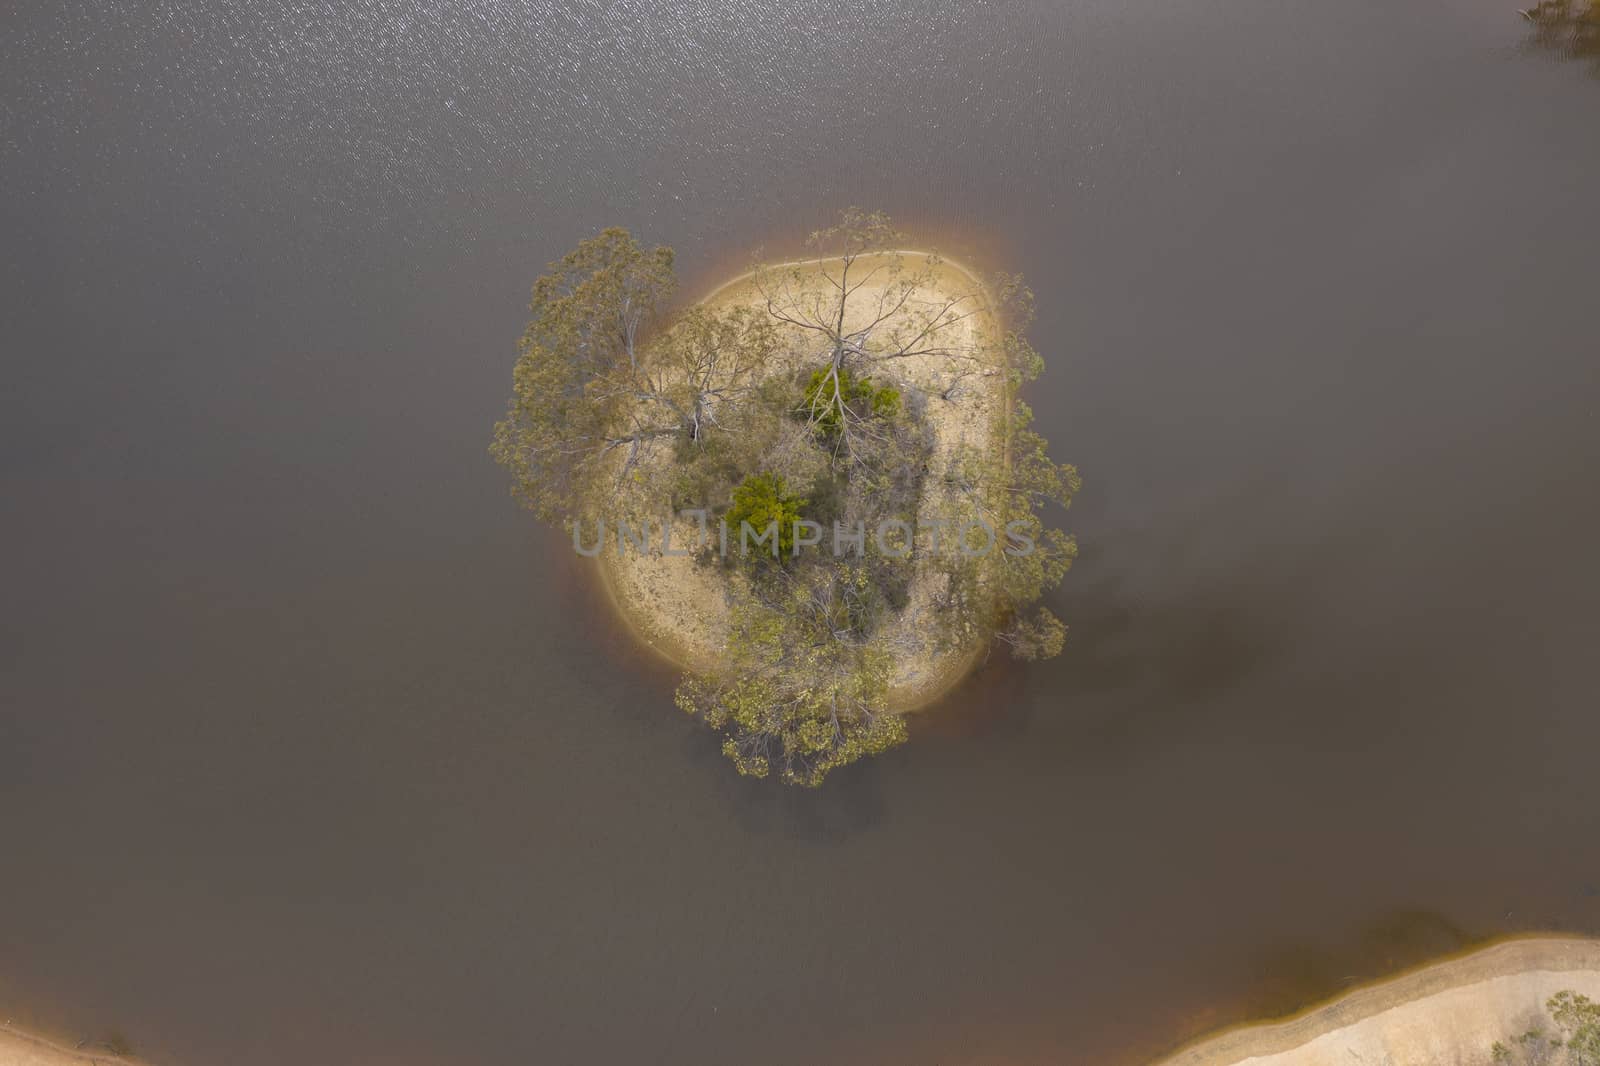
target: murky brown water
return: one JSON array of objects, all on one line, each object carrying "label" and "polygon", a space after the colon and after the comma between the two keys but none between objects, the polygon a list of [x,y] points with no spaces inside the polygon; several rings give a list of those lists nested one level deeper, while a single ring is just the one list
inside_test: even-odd
[{"label": "murky brown water", "polygon": [[[177,1066],[319,1063],[1131,1063],[1204,1027],[1292,1005],[1477,937],[1518,929],[1600,930],[1600,718],[1595,713],[1595,283],[1600,277],[1600,86],[1581,67],[1522,50],[1523,22],[1500,0],[890,5],[744,0],[711,17],[683,1],[546,9],[510,3],[23,4],[0,15],[0,313],[4,342],[0,635],[0,1013],[127,1039]],[[670,707],[671,676],[635,653],[565,549],[516,510],[484,448],[505,396],[526,286],[544,262],[608,222],[677,246],[692,289],[853,203],[887,209],[927,243],[1033,279],[1049,373],[1030,394],[1042,429],[1089,483],[1072,515],[1084,556],[1055,604],[1074,634],[1063,658],[1026,671],[995,663],[919,724],[912,745],[806,795],[733,778],[708,737]]]}]

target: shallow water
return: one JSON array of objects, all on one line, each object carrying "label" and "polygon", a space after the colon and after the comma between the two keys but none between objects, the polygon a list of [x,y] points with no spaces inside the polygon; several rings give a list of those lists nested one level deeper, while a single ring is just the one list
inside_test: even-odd
[{"label": "shallow water", "polygon": [[[738,2],[711,21],[686,2],[548,8],[508,3],[21,5],[0,16],[0,304],[7,342],[0,415],[4,577],[0,616],[0,1012],[79,1033],[119,1031],[149,1056],[181,1066],[307,1062],[1130,1063],[1212,1025],[1290,1006],[1478,937],[1535,927],[1600,932],[1600,722],[1594,714],[1594,283],[1600,276],[1600,85],[1580,66],[1522,50],[1522,22],[1505,2],[1121,4]],[[809,795],[735,779],[707,736],[670,707],[671,675],[635,650],[565,546],[516,510],[484,449],[504,400],[529,280],[577,239],[612,222],[676,247],[692,294],[853,203],[890,210],[918,241],[1033,280],[1048,373],[1028,394],[1043,432],[1088,481],[1070,517],[1084,554],[1053,605],[1073,628],[1062,658],[1024,671],[996,660],[917,726],[912,744]]]}]

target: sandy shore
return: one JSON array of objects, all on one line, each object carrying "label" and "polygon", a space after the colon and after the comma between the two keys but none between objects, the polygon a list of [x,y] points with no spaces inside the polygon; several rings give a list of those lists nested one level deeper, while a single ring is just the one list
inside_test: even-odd
[{"label": "sandy shore", "polygon": [[77,1048],[13,1028],[8,1022],[0,1025],[0,1066],[143,1066],[140,1060],[115,1054],[103,1049]]},{"label": "sandy shore", "polygon": [[1156,1066],[1388,1066],[1472,1066],[1489,1063],[1492,1044],[1537,1027],[1553,1030],[1542,1006],[1557,991],[1572,990],[1600,1000],[1600,939],[1546,937],[1510,940],[1357,990],[1284,1021],[1240,1027],[1193,1044]]},{"label": "sandy shore", "polygon": [[[612,546],[595,560],[606,594],[639,641],[682,670],[714,670],[726,644],[725,577],[686,558],[631,551],[619,556]],[[900,646],[888,701],[893,710],[905,713],[931,704],[966,676],[983,654],[984,646],[937,651],[920,638],[937,628],[924,617],[933,610],[934,590],[928,581],[913,581],[908,605],[898,624]],[[994,366],[953,399],[930,401],[925,415],[935,440],[930,468],[935,475],[962,449],[992,450],[1010,402],[1003,374]],[[952,346],[973,345],[997,337],[1001,325],[989,309],[992,299],[980,278],[965,267],[927,253],[908,250],[858,259],[859,268],[867,271],[889,254],[899,257],[908,270],[932,270],[933,282],[919,292],[919,300],[932,305],[962,294],[975,301],[980,310],[944,335]],[[948,365],[936,356],[920,356],[897,361],[883,379],[905,392],[930,390]],[[710,308],[765,307],[754,274],[746,274],[719,285],[699,303]],[[935,518],[951,503],[935,491],[928,492],[919,521]],[[686,518],[673,528],[674,546],[694,545],[699,529]],[[855,294],[856,306],[869,307],[885,286],[868,283]],[[822,286],[822,268],[834,260],[805,260],[782,265],[787,268],[816,267],[816,284]]]}]

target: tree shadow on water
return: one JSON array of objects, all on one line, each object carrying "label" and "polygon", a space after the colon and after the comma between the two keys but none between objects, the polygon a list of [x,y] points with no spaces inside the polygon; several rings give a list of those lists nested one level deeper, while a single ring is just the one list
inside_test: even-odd
[{"label": "tree shadow on water", "polygon": [[[1065,600],[1061,613],[1070,627],[1065,653],[1048,668],[1052,711],[1073,716],[1075,744],[1079,757],[1100,758],[1141,750],[1156,732],[1170,735],[1174,728],[1192,732],[1218,728],[1221,718],[1252,714],[1248,703],[1228,699],[1279,667],[1292,654],[1297,637],[1292,604],[1280,584],[1243,581],[1247,574],[1220,570],[1139,593],[1131,576],[1107,571],[1086,578]],[[1082,569],[1093,572],[1095,560],[1090,558]]]},{"label": "tree shadow on water", "polygon": [[[1284,615],[1289,598],[1274,582],[1248,584],[1244,571],[1219,570],[1202,579],[1174,582],[1156,594],[1137,595],[1129,575],[1095,571],[1101,560],[1086,550],[1060,590],[1046,604],[1070,624],[1064,654],[1045,663],[1016,663],[998,646],[939,703],[911,717],[911,743],[894,754],[938,762],[947,745],[953,759],[957,745],[1013,745],[1026,734],[1063,733],[1058,721],[1066,718],[1074,759],[1094,760],[1144,750],[1153,732],[1169,733],[1176,722],[1198,731],[1216,727],[1215,704],[1276,667],[1293,649],[1296,628]],[[1285,581],[1292,572],[1316,573],[1325,560],[1309,558],[1297,565],[1281,560],[1272,570]]]},{"label": "tree shadow on water", "polygon": [[1111,574],[1082,591],[1071,610],[1075,642],[1069,643],[1072,689],[1085,694],[1143,693],[1160,701],[1203,701],[1235,688],[1261,669],[1287,642],[1283,631],[1270,617],[1272,605],[1268,599],[1242,596],[1235,588],[1200,586],[1161,602],[1139,601],[1130,593],[1125,578]]}]

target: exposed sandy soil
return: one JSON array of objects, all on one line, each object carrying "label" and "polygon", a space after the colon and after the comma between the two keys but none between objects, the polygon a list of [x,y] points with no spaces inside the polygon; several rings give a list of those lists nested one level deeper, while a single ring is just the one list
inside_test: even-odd
[{"label": "exposed sandy soil", "polygon": [[12,1028],[9,1023],[0,1024],[0,1066],[141,1066],[140,1060],[116,1055],[108,1051],[89,1048],[76,1048]]},{"label": "exposed sandy soil", "polygon": [[[663,555],[658,548],[646,556],[630,548],[619,556],[612,545],[597,560],[602,580],[614,604],[639,640],[683,669],[708,669],[717,663],[726,644],[726,579],[714,569],[697,566],[690,558]],[[902,359],[873,373],[874,381],[894,384],[904,393],[930,393],[924,416],[935,437],[919,524],[952,513],[955,508],[938,487],[939,476],[961,448],[975,448],[987,452],[1005,444],[999,439],[1008,402],[1004,373],[994,365],[969,378],[954,397],[942,399],[934,383],[945,378],[951,365],[944,356],[930,355]],[[983,646],[940,651],[924,636],[936,628],[926,621],[938,590],[930,580],[916,579],[911,585],[909,602],[900,614],[896,634],[896,669],[891,682],[890,706],[900,712],[926,706],[960,680],[981,657]],[[963,266],[921,252],[899,251],[907,272],[933,268],[933,281],[918,293],[923,306],[937,306],[949,298],[967,295],[976,312],[939,335],[949,347],[984,347],[979,343],[998,336],[999,323],[990,310],[990,297],[983,283]],[[701,302],[717,310],[741,305],[765,308],[753,274],[724,283]],[[673,548],[693,546],[700,534],[694,520],[682,519],[673,530]],[[871,281],[852,297],[852,308],[873,307],[886,286]],[[856,262],[854,278],[867,274],[881,257],[863,257]],[[836,260],[812,260],[786,266],[815,267],[815,282],[822,283],[822,265]]]},{"label": "exposed sandy soil", "polygon": [[1531,938],[1508,941],[1353,991],[1336,1000],[1280,1022],[1241,1027],[1192,1045],[1157,1066],[1477,1066],[1488,1065],[1493,1044],[1537,1027],[1553,1032],[1542,1005],[1555,993],[1569,989],[1600,1001],[1600,938]]}]

